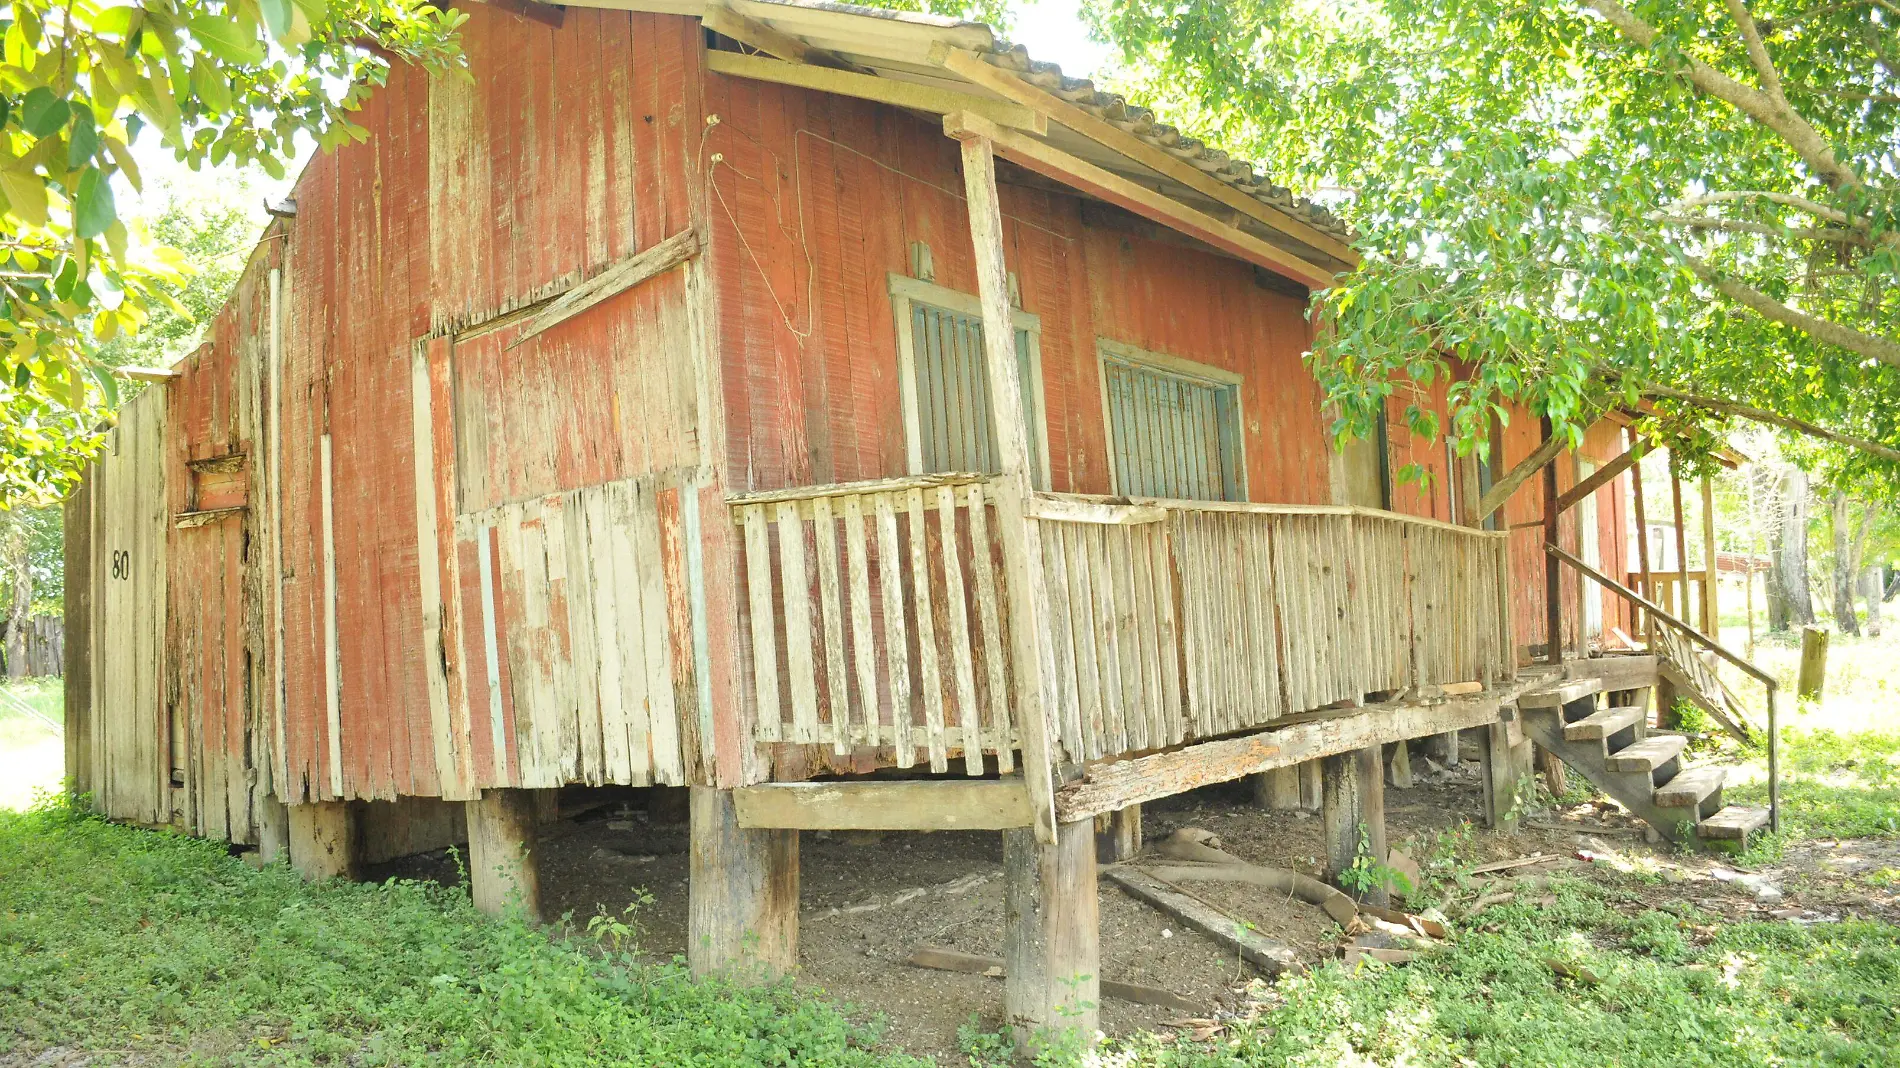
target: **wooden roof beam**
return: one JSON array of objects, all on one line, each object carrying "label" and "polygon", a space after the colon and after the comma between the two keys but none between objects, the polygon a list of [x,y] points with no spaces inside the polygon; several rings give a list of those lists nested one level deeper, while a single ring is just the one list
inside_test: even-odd
[{"label": "wooden roof beam", "polygon": [[1630,448],[1558,497],[1557,506],[1559,512],[1566,511],[1627,470],[1640,456],[1640,446]]},{"label": "wooden roof beam", "polygon": [[931,58],[948,70],[973,83],[1035,111],[1187,187],[1240,212],[1274,230],[1356,268],[1361,259],[1351,245],[1302,222],[1150,144],[1083,109],[989,63],[974,52],[953,48],[934,49]]},{"label": "wooden roof beam", "polygon": [[827,67],[722,51],[710,51],[706,54],[707,68],[714,73],[798,87],[882,103],[938,115],[967,113],[990,125],[1046,134],[1047,120],[1033,110],[1012,103],[904,81]]},{"label": "wooden roof beam", "polygon": [[961,112],[944,116],[945,133],[954,138],[988,137],[998,154],[1016,164],[1207,243],[1247,261],[1316,289],[1332,285],[1332,273],[1216,218],[1031,137],[1001,127],[977,113]]},{"label": "wooden roof beam", "polygon": [[834,53],[814,47],[804,40],[736,10],[725,2],[709,4],[702,18],[703,25],[708,29],[784,61],[848,70],[863,71]]}]

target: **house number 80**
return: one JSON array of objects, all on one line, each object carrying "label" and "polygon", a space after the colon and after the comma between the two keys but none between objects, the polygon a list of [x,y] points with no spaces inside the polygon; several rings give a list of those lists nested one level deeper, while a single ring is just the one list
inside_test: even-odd
[{"label": "house number 80", "polygon": [[130,572],[130,556],[129,551],[121,550],[114,550],[111,555],[111,577],[120,580],[128,579]]}]

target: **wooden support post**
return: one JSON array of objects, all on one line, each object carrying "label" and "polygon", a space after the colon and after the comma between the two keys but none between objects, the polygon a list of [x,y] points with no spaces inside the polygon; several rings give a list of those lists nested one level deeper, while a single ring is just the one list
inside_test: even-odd
[{"label": "wooden support post", "polygon": [[[1563,661],[1561,579],[1558,562],[1546,554],[1544,563],[1546,622],[1546,661],[1559,666]],[[1543,505],[1543,534],[1545,545],[1558,544],[1558,494],[1557,471],[1554,463],[1546,463],[1542,471]],[[1551,419],[1546,415],[1541,421],[1543,443],[1539,451],[1547,451],[1552,441],[1553,429]]]},{"label": "wooden support post", "polygon": [[1557,753],[1539,746],[1535,748],[1537,767],[1545,782],[1546,788],[1553,798],[1560,797],[1567,791],[1567,778],[1566,767]]},{"label": "wooden support post", "polygon": [[688,948],[689,969],[696,976],[719,974],[744,982],[771,981],[791,972],[797,964],[799,884],[798,832],[794,830],[756,830],[739,828],[732,791],[694,785],[691,789]]},{"label": "wooden support post", "polygon": [[474,904],[478,910],[495,917],[517,908],[528,922],[540,923],[541,915],[537,860],[535,850],[538,796],[546,791],[510,789],[484,789],[479,798],[465,803],[469,838],[469,873]]},{"label": "wooden support post", "polygon": [[1454,730],[1426,737],[1425,743],[1426,755],[1446,768],[1458,767],[1462,759],[1460,749],[1460,732]]},{"label": "wooden support post", "polygon": [[1266,809],[1278,811],[1292,811],[1302,808],[1300,770],[1298,766],[1288,766],[1271,770],[1251,776],[1256,803]]},{"label": "wooden support post", "polygon": [[1071,1043],[1092,1044],[1097,1027],[1099,995],[1099,909],[1092,821],[1058,824],[1055,845],[1042,844],[1031,828],[1004,831],[1006,1011],[1019,1048],[1026,1053]]},{"label": "wooden support post", "polygon": [[1109,864],[1124,862],[1140,854],[1143,847],[1142,820],[1141,806],[1136,804],[1095,817],[1097,859],[1100,863]]},{"label": "wooden support post", "polygon": [[[1675,458],[1672,450],[1670,460],[1670,476],[1676,552],[1676,583],[1677,595],[1674,604],[1661,604],[1664,608],[1673,611],[1686,623],[1692,620],[1692,606],[1689,596],[1689,573],[1686,552],[1686,534],[1680,475],[1675,466]],[[1704,619],[1701,629],[1706,634],[1708,625]]]},{"label": "wooden support post", "polygon": [[1653,692],[1655,704],[1653,720],[1657,728],[1668,729],[1674,728],[1678,723],[1675,708],[1679,696],[1675,683],[1659,673]]},{"label": "wooden support post", "polygon": [[1321,760],[1309,760],[1298,766],[1300,790],[1300,809],[1311,812],[1320,812],[1323,807],[1323,769]]},{"label": "wooden support post", "polygon": [[347,802],[328,801],[288,806],[289,845],[292,865],[305,881],[314,882],[333,877],[350,878],[354,875],[357,839],[354,817]]},{"label": "wooden support post", "polygon": [[1713,487],[1712,478],[1704,474],[1701,480],[1702,524],[1705,568],[1702,609],[1705,633],[1719,642],[1720,638],[1718,567]]},{"label": "wooden support post", "polygon": [[1811,624],[1803,627],[1800,659],[1797,683],[1797,695],[1800,700],[1818,702],[1822,700],[1824,688],[1829,639],[1829,633],[1820,626]]},{"label": "wooden support post", "polygon": [[271,864],[288,857],[290,846],[290,821],[289,808],[273,795],[265,795],[259,804],[257,817],[258,859],[261,864]]},{"label": "wooden support post", "polygon": [[[1322,817],[1328,880],[1346,889],[1341,877],[1364,855],[1382,866],[1386,858],[1381,747],[1376,745],[1322,759],[1323,806]],[[1350,890],[1362,901],[1382,906],[1388,903],[1388,892],[1383,886],[1364,891]]]},{"label": "wooden support post", "polygon": [[1408,743],[1403,739],[1392,744],[1390,754],[1386,762],[1389,784],[1395,788],[1408,789],[1415,784],[1410,762]]},{"label": "wooden support post", "polygon": [[1518,796],[1530,773],[1532,742],[1527,738],[1513,744],[1507,724],[1499,722],[1488,725],[1480,753],[1487,825],[1502,833],[1514,833],[1519,815]]},{"label": "wooden support post", "polygon": [[[1634,519],[1638,531],[1637,548],[1641,585],[1638,591],[1644,597],[1659,604],[1653,582],[1642,478],[1642,464],[1639,459],[1631,468],[1633,508]],[[1642,609],[1635,609],[1636,625],[1646,644],[1653,644],[1652,623]],[[1626,428],[1625,433],[1629,446],[1633,448],[1636,440],[1634,428]]]},{"label": "wooden support post", "polygon": [[1025,385],[1020,379],[992,138],[970,132],[962,114],[946,115],[945,128],[959,138],[967,208],[975,256],[975,274],[984,327],[985,364],[991,396],[991,422],[1002,479],[996,499],[1008,590],[1015,685],[1025,777],[1037,839],[1045,845],[1055,845],[1054,772],[1056,754],[1047,712],[1059,703],[1054,688],[1054,652],[1048,625],[1049,611],[1038,520],[1026,513],[1033,486],[1027,428],[1022,417]]}]

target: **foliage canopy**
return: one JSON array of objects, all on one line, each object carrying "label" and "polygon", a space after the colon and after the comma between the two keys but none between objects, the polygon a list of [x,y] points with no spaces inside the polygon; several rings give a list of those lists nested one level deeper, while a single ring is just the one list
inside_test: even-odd
[{"label": "foliage canopy", "polygon": [[1096,28],[1124,49],[1127,88],[1220,133],[1229,147],[1261,158],[1273,179],[1329,201],[1357,228],[1366,263],[1322,297],[1314,369],[1341,413],[1337,432],[1363,436],[1402,381],[1455,377],[1450,428],[1415,410],[1414,423],[1475,446],[1504,398],[1521,401],[1575,434],[1601,404],[1650,402],[1655,433],[1712,430],[1744,406],[1806,421],[1838,435],[1831,457],[1846,475],[1900,486],[1900,124],[1900,2],[1885,0],[1601,0],[1088,0]]},{"label": "foliage canopy", "polygon": [[348,118],[397,61],[444,69],[458,62],[455,31],[466,16],[408,0],[12,0],[0,13],[0,500],[44,499],[62,493],[92,449],[100,411],[118,400],[110,360],[99,348],[138,330],[157,307],[182,312],[171,294],[185,268],[180,256],[138,241],[118,214],[115,189],[142,185],[131,145],[144,132],[195,169],[207,163],[254,164],[278,178],[304,135],[326,148],[368,134]]}]

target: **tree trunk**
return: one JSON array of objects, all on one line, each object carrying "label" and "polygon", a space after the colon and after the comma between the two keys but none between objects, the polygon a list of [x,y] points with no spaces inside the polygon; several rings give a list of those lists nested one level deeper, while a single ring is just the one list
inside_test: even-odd
[{"label": "tree trunk", "polygon": [[1838,632],[1854,636],[1860,636],[1860,629],[1855,607],[1855,590],[1858,571],[1854,558],[1849,530],[1849,503],[1845,494],[1837,491],[1831,498],[1833,556],[1833,587],[1832,610]]},{"label": "tree trunk", "polygon": [[1807,567],[1807,476],[1796,467],[1789,470],[1782,483],[1782,499],[1769,580],[1771,616],[1771,629],[1786,629],[1790,626],[1812,624],[1814,617]]},{"label": "tree trunk", "polygon": [[28,561],[27,531],[17,518],[10,518],[4,533],[0,535],[0,553],[5,553],[2,563],[10,574],[12,599],[8,614],[5,641],[7,676],[14,678],[25,677],[29,671],[27,650],[28,628],[34,584]]},{"label": "tree trunk", "polygon": [[1883,589],[1881,580],[1882,571],[1876,567],[1866,569],[1864,575],[1864,594],[1867,605],[1866,633],[1870,637],[1880,637],[1882,633],[1881,609]]}]

